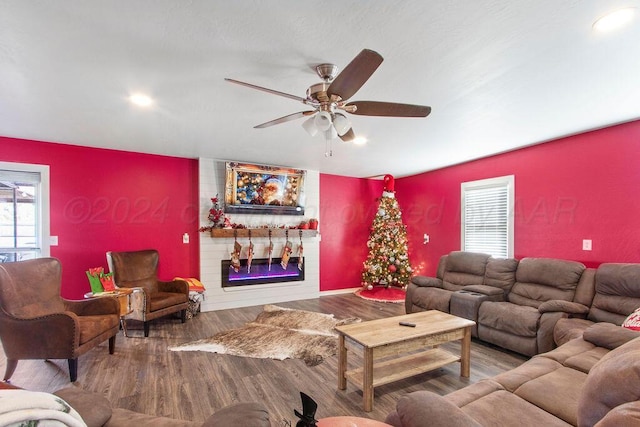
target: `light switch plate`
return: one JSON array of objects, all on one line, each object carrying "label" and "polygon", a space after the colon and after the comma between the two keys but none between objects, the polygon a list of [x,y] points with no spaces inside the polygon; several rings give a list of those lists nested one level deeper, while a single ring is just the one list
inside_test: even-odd
[{"label": "light switch plate", "polygon": [[58,246],[58,236],[50,236],[49,239],[49,245],[52,246]]}]

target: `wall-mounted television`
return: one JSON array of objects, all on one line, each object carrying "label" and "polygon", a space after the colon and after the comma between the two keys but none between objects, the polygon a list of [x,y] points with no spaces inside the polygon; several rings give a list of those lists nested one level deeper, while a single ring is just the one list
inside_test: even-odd
[{"label": "wall-mounted television", "polygon": [[304,215],[304,185],[306,174],[305,170],[273,166],[233,162],[226,162],[224,211],[228,213],[298,215]]}]

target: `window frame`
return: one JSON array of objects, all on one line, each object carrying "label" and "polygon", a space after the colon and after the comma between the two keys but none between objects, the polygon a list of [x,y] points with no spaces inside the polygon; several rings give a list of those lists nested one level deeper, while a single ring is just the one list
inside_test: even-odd
[{"label": "window frame", "polygon": [[40,175],[40,182],[36,185],[37,189],[36,214],[36,237],[38,240],[38,245],[40,252],[39,257],[50,257],[50,174],[50,169],[48,165],[8,162],[0,161],[0,171],[36,173]]},{"label": "window frame", "polygon": [[[497,258],[514,258],[514,230],[515,180],[514,175],[503,176],[461,183],[461,251],[467,250],[467,227],[466,218],[467,202],[466,198],[467,194],[475,190],[482,190],[495,188],[498,189],[505,188],[507,200],[506,202],[506,247],[507,251],[506,256],[493,254],[490,254]],[[485,254],[490,252],[483,251]]]}]

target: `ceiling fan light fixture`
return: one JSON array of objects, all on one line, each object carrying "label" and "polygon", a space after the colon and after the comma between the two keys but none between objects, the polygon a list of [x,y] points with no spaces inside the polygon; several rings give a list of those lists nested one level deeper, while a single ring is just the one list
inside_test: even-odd
[{"label": "ceiling fan light fixture", "polygon": [[351,127],[351,123],[350,122],[343,114],[337,113],[336,112],[333,122],[336,131],[339,136],[342,136],[348,132]]},{"label": "ceiling fan light fixture", "polygon": [[307,133],[311,136],[315,136],[318,132],[318,128],[315,123],[315,117],[310,117],[302,123],[302,126]]},{"label": "ceiling fan light fixture", "polygon": [[320,111],[314,119],[314,124],[319,130],[324,132],[328,130],[332,127],[332,121],[331,114],[326,111]]},{"label": "ceiling fan light fixture", "polygon": [[334,139],[338,137],[338,134],[335,128],[336,127],[330,126],[328,130],[325,131],[325,138],[326,140],[330,140]]}]

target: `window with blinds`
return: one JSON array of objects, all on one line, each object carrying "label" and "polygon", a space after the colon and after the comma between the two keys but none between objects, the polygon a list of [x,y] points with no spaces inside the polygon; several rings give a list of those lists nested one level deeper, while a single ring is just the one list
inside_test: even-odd
[{"label": "window with blinds", "polygon": [[514,220],[513,216],[514,194],[514,175],[462,183],[461,188],[461,220],[462,224],[461,241],[462,250],[489,254],[497,258],[513,257],[513,240]]}]

